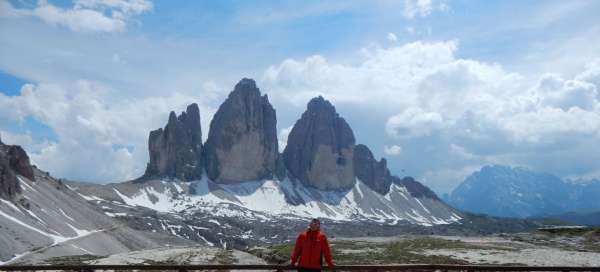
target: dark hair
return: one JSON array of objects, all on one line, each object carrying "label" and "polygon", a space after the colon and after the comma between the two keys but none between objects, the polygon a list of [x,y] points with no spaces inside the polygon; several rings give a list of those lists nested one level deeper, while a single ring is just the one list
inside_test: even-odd
[{"label": "dark hair", "polygon": [[313,218],[311,221],[311,223],[316,222],[320,223],[320,220],[316,218]]}]

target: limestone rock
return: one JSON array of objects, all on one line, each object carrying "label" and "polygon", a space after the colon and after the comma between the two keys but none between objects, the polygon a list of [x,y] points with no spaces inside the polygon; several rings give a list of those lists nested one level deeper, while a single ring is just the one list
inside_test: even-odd
[{"label": "limestone rock", "polygon": [[209,134],[205,146],[205,158],[208,177],[213,180],[220,183],[236,183],[241,181],[256,180],[273,177],[277,173],[278,147],[276,128],[276,114],[266,95],[262,95],[256,85],[255,80],[243,78],[235,87],[215,114],[211,122]]},{"label": "limestone rock", "polygon": [[381,194],[388,194],[392,182],[392,178],[388,169],[386,159],[382,158],[379,162],[375,160],[373,154],[367,146],[360,144],[355,147],[354,152],[353,164],[356,177],[359,179],[372,189]]},{"label": "limestone rock", "polygon": [[342,190],[352,187],[355,182],[353,164],[353,156],[355,140],[353,132],[344,119],[340,117],[330,102],[320,96],[311,100],[301,118],[296,122],[289,135],[287,145],[283,153],[284,162],[290,174],[309,186],[324,190]]},{"label": "limestone rock", "polygon": [[200,179],[202,175],[202,135],[200,121],[200,115],[198,105],[194,103],[188,106],[185,112],[178,116],[173,112],[170,113],[168,122],[164,129],[160,128],[150,132],[148,143],[150,158],[147,168],[142,180],[150,178],[172,178],[186,181]]},{"label": "limestone rock", "polygon": [[0,140],[0,198],[9,199],[13,199],[15,195],[22,192],[17,176],[20,175],[30,180],[35,180],[35,178],[29,158],[25,151],[20,146],[12,145],[5,145]]}]

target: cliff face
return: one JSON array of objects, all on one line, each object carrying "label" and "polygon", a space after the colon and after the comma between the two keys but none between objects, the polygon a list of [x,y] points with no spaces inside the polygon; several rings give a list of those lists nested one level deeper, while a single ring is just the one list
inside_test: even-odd
[{"label": "cliff face", "polygon": [[168,122],[164,129],[162,128],[150,132],[148,143],[150,156],[150,160],[143,178],[176,178],[182,180],[192,180],[201,178],[202,174],[202,135],[200,123],[200,115],[198,105],[194,103],[188,106],[185,112],[178,116],[173,112],[170,113]]},{"label": "cliff face", "polygon": [[0,198],[7,199],[13,199],[18,194],[22,192],[17,176],[20,175],[34,182],[35,178],[29,158],[25,151],[20,146],[3,144],[0,139]]},{"label": "cliff face", "polygon": [[322,190],[338,190],[350,188],[355,184],[353,161],[355,138],[351,129],[344,119],[340,117],[331,103],[321,97],[312,99],[307,105],[307,109],[293,127],[288,137],[288,142],[283,154],[284,162],[290,174],[304,183]]},{"label": "cliff face", "polygon": [[388,194],[393,183],[404,186],[413,197],[438,199],[436,195],[425,186],[409,177],[402,179],[391,175],[385,159],[376,160],[370,149],[362,144],[356,145],[354,134],[348,123],[337,112],[334,106],[322,97],[315,97],[309,101],[305,111],[289,133],[287,146],[281,155],[278,150],[278,146],[275,110],[269,101],[267,95],[262,95],[254,80],[245,78],[238,82],[225,101],[221,104],[210,123],[210,130],[206,142],[202,145],[199,108],[196,104],[191,104],[179,117],[171,111],[166,127],[150,132],[149,143],[150,160],[145,175],[139,180],[146,180],[152,178],[174,178],[182,180],[199,180],[205,171],[210,180],[223,184],[232,184],[249,181],[275,178],[283,181],[287,177],[297,180],[310,187],[322,190],[335,190],[339,191],[351,189],[358,179],[374,191],[382,195]]},{"label": "cliff face", "polygon": [[392,181],[392,177],[387,167],[387,162],[383,157],[378,163],[375,159],[370,149],[364,145],[360,144],[355,147],[354,152],[353,164],[356,177],[359,179],[375,191],[381,194],[385,194],[389,192]]},{"label": "cliff face", "polygon": [[207,174],[209,178],[220,183],[234,183],[242,181],[255,180],[280,176],[282,171],[281,165],[278,169],[278,148],[276,126],[276,116],[274,108],[270,104],[266,95],[262,96],[253,79],[242,79],[219,108],[210,124],[210,129],[207,141],[205,154]]}]

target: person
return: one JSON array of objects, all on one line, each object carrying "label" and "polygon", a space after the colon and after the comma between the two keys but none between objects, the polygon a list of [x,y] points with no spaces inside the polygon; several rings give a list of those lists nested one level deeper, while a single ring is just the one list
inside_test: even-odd
[{"label": "person", "polygon": [[291,262],[292,266],[297,266],[299,272],[312,272],[321,271],[323,260],[324,256],[328,266],[331,269],[335,268],[332,258],[327,238],[325,234],[320,231],[320,221],[317,219],[312,219],[308,229],[299,234],[291,257]]}]

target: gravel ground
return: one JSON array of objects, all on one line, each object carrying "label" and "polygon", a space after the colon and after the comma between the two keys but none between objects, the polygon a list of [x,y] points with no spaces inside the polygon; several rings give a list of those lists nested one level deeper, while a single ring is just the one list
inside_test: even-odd
[{"label": "gravel ground", "polygon": [[[494,247],[497,249],[462,249],[458,250],[446,249],[439,249],[427,250],[422,253],[429,255],[447,256],[467,261],[474,264],[520,264],[540,266],[600,266],[600,252],[585,252],[573,250],[566,250],[554,247],[537,245],[525,242],[510,240],[495,236],[487,237],[462,237],[434,236],[437,238],[449,240],[456,240],[479,246],[485,246]],[[505,249],[500,251],[498,248]]]},{"label": "gravel ground", "polygon": [[424,254],[433,255],[442,255],[464,260],[474,264],[521,264],[539,266],[600,266],[600,253],[590,252],[567,251],[549,248],[530,248],[515,251],[495,250],[451,250],[447,249],[427,250]]},{"label": "gravel ground", "polygon": [[265,264],[265,261],[245,252],[234,250],[226,251],[222,249],[214,247],[172,247],[168,248],[160,248],[148,250],[137,251],[120,254],[112,255],[105,258],[95,260],[88,262],[91,264],[152,264],[157,263],[166,264],[170,263],[175,264],[190,264],[194,265],[207,264],[213,264],[218,263],[217,259],[221,256],[228,256],[232,257],[232,264]]}]

